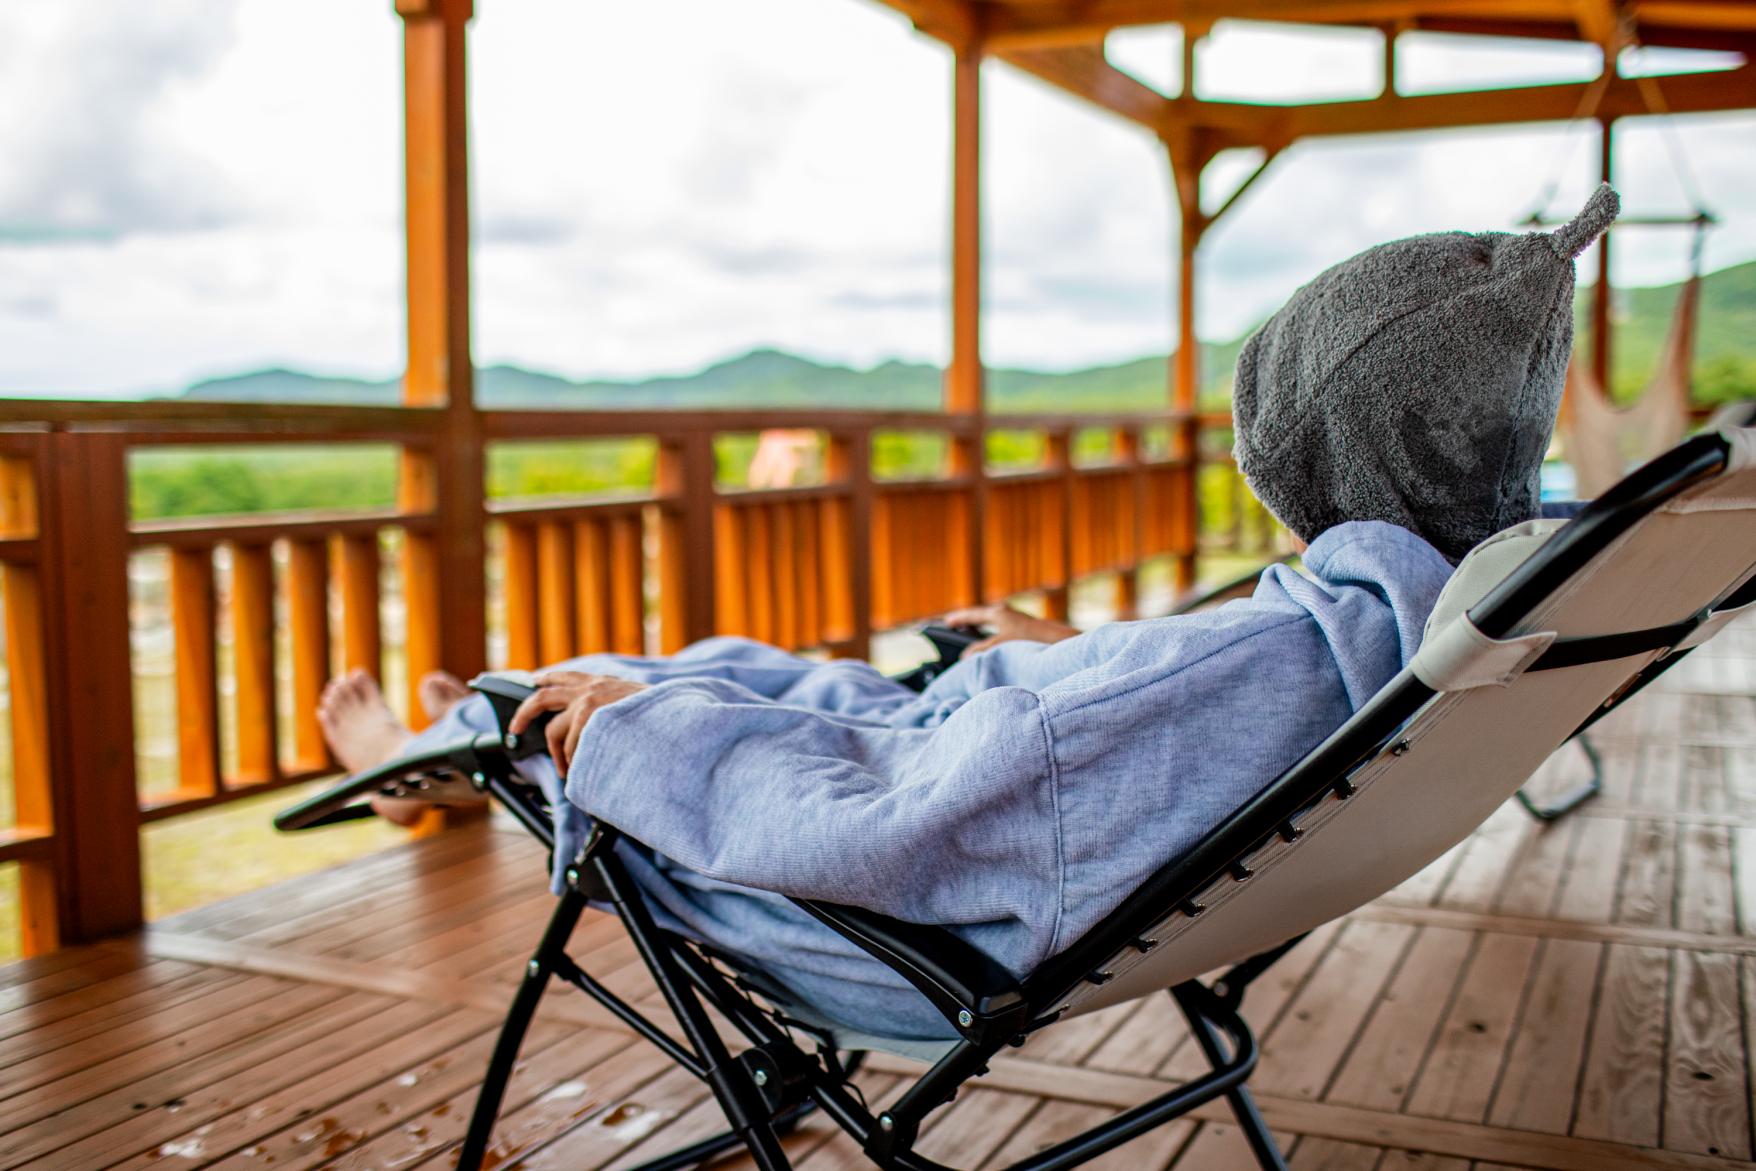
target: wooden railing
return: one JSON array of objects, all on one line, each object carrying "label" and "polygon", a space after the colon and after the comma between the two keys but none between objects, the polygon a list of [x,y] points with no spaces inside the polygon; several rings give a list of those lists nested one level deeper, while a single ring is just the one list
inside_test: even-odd
[{"label": "wooden railing", "polygon": [[[586,652],[667,653],[709,633],[741,634],[786,647],[863,657],[874,633],[979,600],[1040,593],[1046,613],[1064,615],[1076,580],[1113,577],[1118,612],[1134,610],[1141,565],[1169,557],[1182,583],[1194,580],[1197,474],[1229,474],[1222,453],[1201,451],[1201,430],[1225,425],[1224,417],[1012,418],[843,412],[568,413],[479,411],[484,445],[532,440],[638,438],[657,444],[656,476],[639,495],[490,501],[478,483],[462,517],[442,517],[437,490],[410,491],[406,469],[434,447],[443,415],[431,408],[375,409],[0,402],[0,603],[4,608],[16,825],[0,832],[0,863],[19,863],[27,952],[128,927],[140,920],[139,825],[333,772],[314,711],[329,676],[357,666],[408,686],[421,667],[438,662],[443,617],[456,598],[488,598],[490,636],[471,662],[527,667]],[[405,452],[399,508],[140,521],[129,518],[128,453],[156,446],[387,443]],[[714,438],[775,427],[815,429],[826,437],[821,483],[753,490],[714,483]],[[952,458],[930,479],[882,480],[872,475],[873,436],[893,430],[939,436]],[[168,632],[168,703],[136,705],[129,682],[148,631]],[[992,429],[1034,431],[1047,455],[1033,467],[993,472],[980,457]],[[473,584],[437,571],[460,542],[490,551]],[[1088,466],[1072,458],[1076,432],[1104,433],[1104,458]]]}]

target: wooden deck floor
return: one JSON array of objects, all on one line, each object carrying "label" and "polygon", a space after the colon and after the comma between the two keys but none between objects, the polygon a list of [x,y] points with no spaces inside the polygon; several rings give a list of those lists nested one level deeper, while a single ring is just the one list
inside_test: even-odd
[{"label": "wooden deck floor", "polygon": [[[1380,902],[1315,933],[1253,991],[1245,1007],[1264,1043],[1257,1098],[1301,1171],[1750,1167],[1752,1058],[1756,1053],[1756,625],[1730,631],[1599,730],[1609,791],[1578,814],[1544,831],[1509,805],[1457,850]],[[499,1018],[547,908],[533,845],[512,830],[482,825],[178,916],[132,939],[0,968],[0,1168],[449,1168]],[[526,1047],[493,1152],[496,1166],[575,1171],[626,1166],[709,1132],[717,1119],[702,1090],[575,995],[552,996]],[[1162,997],[1080,1019],[1035,1039],[934,1120],[925,1149],[958,1167],[1001,1166],[1191,1072],[1191,1050]],[[1112,1153],[1105,1168],[1227,1171],[1253,1166],[1221,1107]],[[581,927],[574,953],[618,991],[638,997],[651,990],[614,921],[595,917]],[[788,1140],[801,1167],[818,1171],[864,1164],[818,1122]],[[868,1098],[882,1098],[910,1067],[885,1058],[865,1075]],[[1544,783],[1558,784],[1578,761],[1563,754]]]}]

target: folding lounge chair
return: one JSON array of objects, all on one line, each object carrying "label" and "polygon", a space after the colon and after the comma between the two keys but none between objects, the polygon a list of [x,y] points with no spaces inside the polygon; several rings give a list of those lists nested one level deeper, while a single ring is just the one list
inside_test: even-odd
[{"label": "folding lounge chair", "polygon": [[[801,902],[805,910],[900,974],[942,1013],[958,1039],[929,1046],[858,1033],[791,1002],[762,973],[656,927],[646,901],[611,849],[620,833],[596,823],[518,989],[487,1073],[458,1165],[478,1169],[523,1035],[551,978],[579,987],[711,1088],[730,1124],[727,1132],[644,1165],[644,1171],[686,1167],[742,1145],[764,1170],[789,1166],[778,1138],[809,1109],[820,1109],[847,1131],[879,1168],[943,1171],[914,1148],[925,1117],[985,1070],[995,1053],[1067,1018],[1169,990],[1212,1070],[1014,1165],[1011,1171],[1056,1171],[1082,1164],[1211,1100],[1226,1097],[1262,1168],[1286,1167],[1245,1089],[1258,1049],[1239,1008],[1249,985],[1306,933],[1395,887],[1466,837],[1558,748],[1756,602],[1756,429],[1697,436],[1641,468],[1555,532],[1525,525],[1487,541],[1462,565],[1442,596],[1433,629],[1413,662],[1339,730],[1260,791],[1193,850],[1162,868],[1079,941],[1035,970],[1017,977],[952,933],[851,907]],[[423,790],[434,773],[460,775],[504,805],[539,840],[551,842],[547,809],[511,771],[511,759],[543,738],[526,734],[525,745],[491,736],[355,778],[277,818],[288,829],[353,815],[351,803],[376,790],[442,796],[451,781]],[[564,949],[588,899],[613,905],[669,1006],[681,1038],[671,1035],[596,982]],[[879,1048],[932,1062],[885,1110],[874,1113],[849,1082],[861,1054]],[[500,711],[509,712],[519,688],[484,680]],[[735,1054],[710,1017],[714,1009],[748,1046]]]}]

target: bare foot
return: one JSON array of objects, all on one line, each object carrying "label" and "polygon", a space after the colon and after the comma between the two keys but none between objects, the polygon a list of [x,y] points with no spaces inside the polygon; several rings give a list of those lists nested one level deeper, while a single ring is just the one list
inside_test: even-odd
[{"label": "bare foot", "polygon": [[442,718],[459,702],[469,697],[471,691],[458,677],[446,671],[438,670],[429,672],[420,679],[418,686],[419,700],[429,720],[436,721]]},{"label": "bare foot", "polygon": [[389,708],[377,683],[364,670],[356,669],[328,682],[320,698],[317,715],[325,738],[337,760],[351,772],[359,772],[385,762],[399,754],[412,737],[412,733]]}]

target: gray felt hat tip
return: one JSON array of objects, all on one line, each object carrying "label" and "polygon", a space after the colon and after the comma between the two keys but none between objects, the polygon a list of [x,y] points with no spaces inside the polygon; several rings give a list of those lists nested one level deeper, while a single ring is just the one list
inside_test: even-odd
[{"label": "gray felt hat tip", "polygon": [[1557,254],[1565,261],[1575,258],[1594,242],[1616,218],[1620,209],[1619,197],[1607,182],[1597,188],[1577,216],[1550,235],[1550,241]]}]

